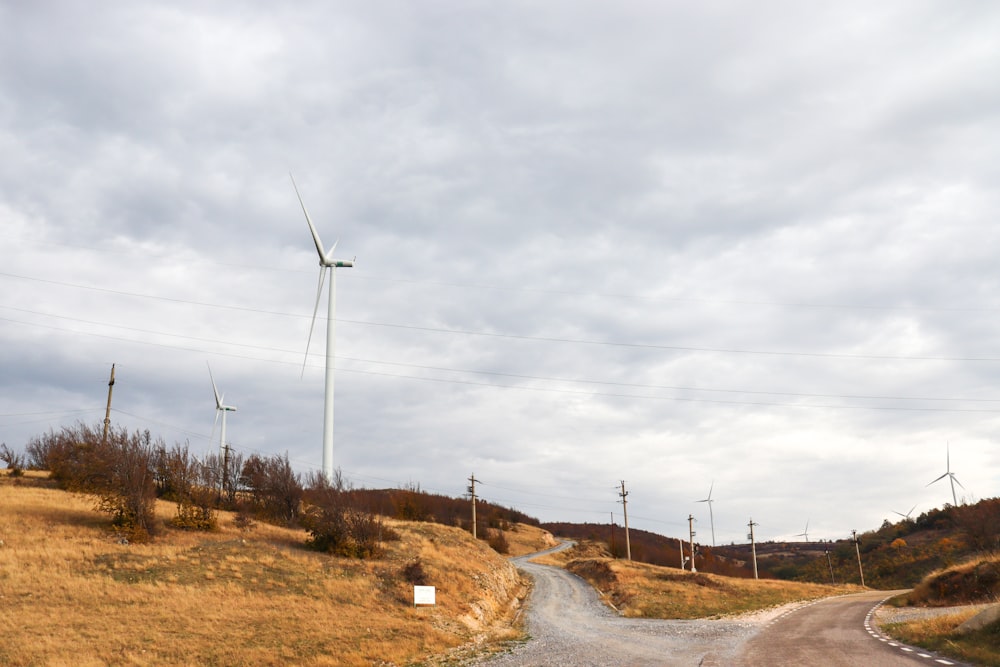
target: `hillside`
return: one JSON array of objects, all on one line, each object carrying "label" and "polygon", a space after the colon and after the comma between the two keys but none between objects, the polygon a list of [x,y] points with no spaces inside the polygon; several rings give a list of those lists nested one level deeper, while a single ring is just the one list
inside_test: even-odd
[{"label": "hillside", "polygon": [[[1000,499],[986,499],[970,505],[947,506],[930,510],[913,519],[905,519],[895,523],[887,521],[878,529],[859,534],[859,546],[866,585],[873,588],[890,589],[913,587],[930,573],[1000,547]],[[831,542],[762,542],[755,544],[759,577],[818,583],[860,584],[860,575],[854,541],[845,539]],[[696,561],[699,572],[746,578],[753,576],[750,544],[710,547],[698,543]],[[681,557],[678,540],[642,530],[629,529],[632,560],[680,569]],[[556,535],[572,539],[597,541],[607,546],[610,555],[622,559],[625,554],[623,527],[603,524],[544,523],[542,527]],[[688,554],[688,545],[685,541],[684,550]]]},{"label": "hillside", "polygon": [[[886,520],[879,529],[859,534],[859,547],[866,586],[884,589],[908,588],[917,584],[928,574],[996,549],[1000,538],[1000,499],[993,498],[967,505],[947,506],[930,510],[913,519],[906,519],[893,523]],[[775,576],[783,579],[819,582],[859,583],[860,577],[856,549],[851,539],[829,542],[789,543],[763,543],[757,545],[758,563]],[[732,559],[749,558],[749,544],[716,549],[720,555]]]},{"label": "hillside", "polygon": [[[170,529],[168,521],[176,512],[175,504],[157,501],[155,511],[164,526],[155,541],[130,545],[115,537],[107,515],[96,510],[94,497],[57,490],[39,473],[13,478],[0,470],[0,595],[7,616],[18,620],[0,646],[0,664],[151,665],[175,664],[320,665],[410,664],[475,644],[509,637],[509,617],[525,588],[509,560],[459,528],[427,523],[387,520],[400,539],[386,542],[384,557],[372,560],[342,559],[305,549],[306,532],[259,522],[241,530],[230,513],[220,512],[219,530],[207,533]],[[509,543],[526,552],[545,545],[545,534],[536,527],[511,526]],[[413,607],[412,583],[437,586],[437,606]]]}]

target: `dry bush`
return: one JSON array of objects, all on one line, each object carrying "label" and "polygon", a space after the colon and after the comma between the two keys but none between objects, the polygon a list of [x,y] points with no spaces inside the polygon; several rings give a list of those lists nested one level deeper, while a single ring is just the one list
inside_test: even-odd
[{"label": "dry bush", "polygon": [[286,452],[284,456],[261,457],[257,455],[250,456],[243,465],[239,480],[240,487],[245,490],[250,507],[255,515],[264,519],[292,527],[299,518],[304,492],[300,476],[293,471]]},{"label": "dry bush", "polygon": [[373,558],[383,555],[383,541],[397,539],[399,535],[385,525],[379,516],[358,510],[351,505],[349,496],[339,475],[331,484],[322,475],[316,474],[311,477],[308,491],[309,505],[301,517],[301,523],[310,535],[307,545],[313,549],[337,555],[358,558]]},{"label": "dry bush", "polygon": [[510,545],[503,532],[501,529],[490,529],[487,533],[487,542],[497,553],[504,554],[510,554]]},{"label": "dry bush", "polygon": [[403,579],[410,584],[417,586],[429,585],[429,579],[422,562],[419,558],[415,558],[407,563],[403,568],[401,572]]}]

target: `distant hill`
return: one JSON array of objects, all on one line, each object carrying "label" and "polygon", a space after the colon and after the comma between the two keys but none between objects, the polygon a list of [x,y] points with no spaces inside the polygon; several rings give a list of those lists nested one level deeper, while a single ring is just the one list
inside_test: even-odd
[{"label": "distant hill", "polygon": [[[628,539],[632,561],[677,568],[681,567],[681,546],[678,539],[630,527]],[[626,558],[625,529],[621,526],[605,524],[549,522],[540,524],[542,528],[559,537],[577,540],[589,540],[606,544],[610,553],[617,558]],[[753,578],[752,563],[748,562],[749,552],[746,561],[740,557],[725,554],[722,549],[697,544],[696,566],[699,571],[734,577]],[[770,573],[759,569],[759,577],[764,578],[774,578]],[[685,555],[689,556],[689,545],[686,541],[683,546]]]},{"label": "distant hill", "polygon": [[[950,506],[930,510],[915,518],[894,523],[886,521],[878,529],[859,534],[858,551],[851,539],[828,542],[765,542],[757,545],[758,563],[779,579],[816,582],[860,583],[860,575],[857,554],[860,550],[865,584],[871,587],[886,589],[912,587],[933,571],[949,567],[982,553],[996,551],[1000,542],[1000,499],[992,498],[969,505]],[[718,555],[729,559],[749,558],[749,544],[717,548]]]},{"label": "distant hill", "polygon": [[[983,500],[971,505],[949,506],[930,510],[915,518],[894,523],[886,521],[878,529],[859,534],[859,547],[865,582],[868,587],[888,589],[913,587],[931,572],[965,561],[975,555],[1000,549],[1000,498]],[[853,541],[847,539],[835,541],[805,542],[763,542],[755,544],[759,577],[819,583],[861,583],[857,554]],[[696,564],[698,571],[737,577],[753,577],[751,544],[712,547],[697,545]],[[679,539],[630,528],[629,537],[632,560],[677,568],[681,567]],[[540,526],[557,536],[578,540],[592,540],[608,545],[609,550],[617,559],[626,556],[624,527],[605,524],[549,522]],[[684,552],[688,555],[688,545],[685,541]]]}]

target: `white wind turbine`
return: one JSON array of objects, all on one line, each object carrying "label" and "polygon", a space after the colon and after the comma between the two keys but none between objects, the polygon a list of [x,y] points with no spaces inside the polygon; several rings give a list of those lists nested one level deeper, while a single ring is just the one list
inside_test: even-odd
[{"label": "white wind turbine", "polygon": [[911,516],[917,505],[915,504],[906,514],[893,510],[894,513],[902,517],[907,521],[913,521]]},{"label": "white wind turbine", "polygon": [[710,521],[712,537],[712,546],[715,547],[714,522],[714,517],[712,509],[712,504],[714,501],[712,498],[712,493],[714,486],[714,479],[711,484],[709,493],[706,499],[695,501],[701,503],[707,503],[710,513]]},{"label": "white wind turbine", "polygon": [[806,525],[803,533],[797,534],[794,536],[802,536],[805,538],[805,542],[809,543],[808,532],[809,519],[807,519]]},{"label": "white wind turbine", "polygon": [[320,273],[316,301],[308,339],[303,367],[303,375],[308,354],[311,338],[327,272],[330,274],[327,322],[324,425],[323,432],[323,475],[328,481],[333,479],[334,384],[336,283],[336,268],[353,267],[353,260],[339,260],[332,258],[337,242],[327,252],[311,219],[295,183],[294,177],[290,174],[293,185],[312,235],[319,257]]},{"label": "white wind turbine", "polygon": [[957,498],[955,490],[955,485],[957,482],[960,487],[965,488],[957,479],[954,474],[950,469],[950,442],[946,446],[946,472],[925,486],[929,486],[947,477],[949,478],[953,500],[953,506],[957,506]]},{"label": "white wind turbine", "polygon": [[238,411],[236,407],[223,404],[224,395],[220,395],[210,369],[210,365],[206,361],[212,383],[215,397],[216,407],[216,418],[213,427],[213,435],[215,426],[218,422],[221,413],[222,419],[222,424],[220,438],[220,457],[225,457],[226,437],[226,413]]}]

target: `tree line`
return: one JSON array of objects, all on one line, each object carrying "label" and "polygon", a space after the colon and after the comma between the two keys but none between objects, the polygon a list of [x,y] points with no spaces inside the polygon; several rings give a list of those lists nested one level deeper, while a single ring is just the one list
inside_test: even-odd
[{"label": "tree line", "polygon": [[[156,499],[174,502],[177,509],[167,523],[177,529],[209,531],[217,529],[220,510],[235,512],[235,524],[248,530],[258,521],[306,529],[308,547],[337,555],[364,558],[380,556],[383,543],[399,537],[382,519],[388,517],[412,521],[430,521],[472,530],[469,500],[422,492],[418,486],[378,490],[353,488],[337,470],[330,481],[318,473],[300,474],[294,471],[287,455],[244,456],[228,447],[224,454],[194,455],[187,443],[170,446],[146,430],[109,429],[80,423],[32,438],[21,455],[0,443],[0,460],[5,461],[13,476],[26,469],[49,471],[49,478],[58,488],[94,495],[98,509],[110,515],[113,527],[122,540],[141,542],[154,539],[164,525],[155,518]],[[479,500],[477,516],[477,535],[503,554],[508,548],[502,532],[518,521],[537,525],[539,521],[514,510]]]}]

